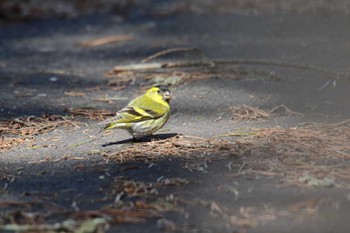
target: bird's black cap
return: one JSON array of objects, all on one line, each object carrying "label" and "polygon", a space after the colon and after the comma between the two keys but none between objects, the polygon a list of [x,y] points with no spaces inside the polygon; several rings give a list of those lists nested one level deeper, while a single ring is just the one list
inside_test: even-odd
[{"label": "bird's black cap", "polygon": [[155,85],[155,87],[159,88],[162,92],[169,91],[170,92],[169,88],[167,86],[163,85]]}]

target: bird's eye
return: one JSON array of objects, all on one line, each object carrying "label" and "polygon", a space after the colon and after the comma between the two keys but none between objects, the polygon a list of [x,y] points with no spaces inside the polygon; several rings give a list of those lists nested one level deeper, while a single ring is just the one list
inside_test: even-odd
[{"label": "bird's eye", "polygon": [[158,90],[157,93],[160,94],[161,92],[162,91]]}]

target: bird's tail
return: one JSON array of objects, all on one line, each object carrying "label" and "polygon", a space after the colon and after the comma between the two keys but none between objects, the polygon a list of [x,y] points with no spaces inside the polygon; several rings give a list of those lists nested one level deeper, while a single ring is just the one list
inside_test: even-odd
[{"label": "bird's tail", "polygon": [[107,124],[100,130],[102,131],[111,129],[116,128],[127,129],[131,126],[127,123],[113,122],[111,122]]},{"label": "bird's tail", "polygon": [[109,123],[103,127],[101,131],[107,130],[115,128],[118,124],[119,123],[112,122],[110,123]]}]

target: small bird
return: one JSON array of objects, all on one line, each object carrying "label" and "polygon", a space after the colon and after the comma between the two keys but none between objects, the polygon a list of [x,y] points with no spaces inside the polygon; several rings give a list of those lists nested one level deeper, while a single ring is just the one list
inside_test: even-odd
[{"label": "small bird", "polygon": [[106,130],[114,128],[118,128],[127,130],[133,137],[134,141],[136,141],[143,137],[151,135],[158,130],[161,129],[168,120],[170,112],[170,107],[169,103],[172,97],[171,93],[167,86],[163,85],[157,85],[152,87],[144,94],[134,99],[125,107],[116,113],[116,116],[106,120],[99,124],[106,124],[102,130]]}]

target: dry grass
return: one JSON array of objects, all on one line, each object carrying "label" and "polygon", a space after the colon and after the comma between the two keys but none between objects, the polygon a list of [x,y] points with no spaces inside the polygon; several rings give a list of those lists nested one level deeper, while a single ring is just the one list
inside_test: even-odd
[{"label": "dry grass", "polygon": [[218,152],[222,155],[229,155],[235,153],[235,148],[234,143],[227,141],[211,139],[206,139],[202,138],[181,136],[177,136],[165,140],[153,141],[145,143],[140,143],[134,144],[124,149],[117,151],[109,152],[104,155],[109,159],[124,162],[130,160],[134,160],[155,159],[166,156],[175,157],[186,157],[190,156],[192,157],[196,155],[201,156],[206,156],[212,154],[217,154]]},{"label": "dry grass", "polygon": [[12,148],[22,144],[26,143],[26,139],[22,138],[7,137],[3,137],[1,138],[0,139],[0,152],[3,152],[11,149]]},{"label": "dry grass", "polygon": [[229,108],[229,110],[232,114],[232,116],[230,120],[236,122],[246,120],[266,120],[272,115],[302,115],[291,110],[286,107],[287,106],[281,105],[277,106],[269,110],[264,110],[254,107],[246,105],[242,105],[237,107],[236,106]]},{"label": "dry grass", "polygon": [[[178,136],[162,140],[133,144],[116,151],[111,151],[104,154],[108,159],[123,162],[139,160],[149,160],[155,163],[158,158],[180,158],[185,159],[187,168],[202,166],[207,159],[225,161],[228,157],[231,162],[233,155],[235,159],[231,169],[232,175],[252,175],[279,176],[289,184],[306,186],[305,179],[305,174],[312,178],[322,181],[326,178],[334,180],[332,185],[344,188],[349,188],[350,180],[349,172],[350,158],[350,119],[334,124],[311,125],[300,128],[283,129],[279,128],[273,128],[252,130],[240,137],[234,141],[230,137],[226,140],[221,140],[214,138],[204,138],[184,136]],[[143,222],[150,218],[159,218],[164,212],[178,208],[178,204],[205,205],[213,216],[218,216],[241,231],[283,218],[293,221],[307,221],[317,213],[318,209],[329,201],[324,199],[310,199],[288,205],[286,210],[268,206],[242,206],[237,210],[228,209],[218,201],[202,201],[192,202],[188,200],[179,201],[175,199],[164,201],[151,201],[159,195],[164,186],[187,185],[189,181],[179,178],[162,178],[153,183],[147,183],[119,178],[114,183],[109,191],[114,200],[113,204],[97,210],[85,211],[78,211],[72,216],[74,220],[79,222],[86,219],[107,217],[112,224],[125,223],[134,223]],[[222,188],[238,197],[238,190]],[[238,136],[237,131],[226,136]],[[126,201],[129,196],[135,201]],[[141,198],[147,201],[141,201],[136,198]]]},{"label": "dry grass", "polygon": [[32,117],[34,116],[26,117],[22,117],[4,121],[0,121],[0,134],[4,135],[0,140],[0,152],[6,151],[21,144],[28,142],[35,135],[46,133],[55,129],[61,126],[68,127],[78,127],[76,122],[63,116],[55,115],[44,115],[41,117]]},{"label": "dry grass", "polygon": [[314,179],[313,185],[322,186],[322,180],[325,185],[333,184],[329,180],[340,181],[340,186],[345,187],[350,187],[346,184],[350,183],[350,176],[348,173],[350,166],[350,145],[348,144],[350,137],[350,120],[334,124],[327,124],[321,125],[317,128],[313,127],[305,128],[283,129],[279,128],[263,129],[255,131],[253,135],[238,139],[236,142],[244,153],[252,156],[246,156],[245,162],[252,172],[268,175],[283,174],[291,183],[299,185],[307,180],[308,184],[310,179],[302,179],[306,175]]},{"label": "dry grass", "polygon": [[[298,202],[293,204],[289,206],[288,210],[278,210],[278,209],[266,206],[262,207],[240,207],[238,214],[228,216],[227,214],[223,216],[225,218],[233,225],[240,228],[241,231],[254,227],[257,227],[267,222],[274,221],[281,217],[284,217],[293,221],[308,221],[317,213],[319,208],[327,202],[327,200],[321,199],[309,199],[309,200]],[[295,218],[295,214],[297,215],[296,220]]]},{"label": "dry grass", "polygon": [[147,58],[142,59],[141,63],[146,63],[157,58],[173,53],[186,52],[191,52],[202,53],[202,51],[200,49],[196,48],[173,48],[169,49],[163,50],[147,57]]},{"label": "dry grass", "polygon": [[5,134],[10,134],[24,136],[32,136],[37,134],[42,133],[48,132],[53,130],[60,126],[72,126],[77,127],[76,123],[69,119],[63,116],[55,115],[44,115],[41,117],[33,117],[35,116],[23,117],[17,118],[5,121],[0,121],[0,133]]},{"label": "dry grass", "polygon": [[110,116],[115,115],[111,111],[105,110],[100,110],[89,108],[79,108],[75,109],[69,109],[67,110],[72,116],[67,117],[59,115],[44,115],[41,117],[36,117],[32,116],[26,117],[21,117],[8,120],[0,121],[0,134],[3,135],[0,139],[0,153],[11,149],[19,145],[23,144],[32,140],[34,135],[46,133],[54,130],[59,127],[74,128],[79,128],[79,123],[73,119],[76,117],[80,117],[87,118],[93,120],[103,120]]},{"label": "dry grass", "polygon": [[80,117],[87,118],[91,120],[104,120],[108,117],[113,116],[116,114],[111,111],[103,109],[85,108],[76,108],[72,109],[68,109],[67,111],[75,117]]},{"label": "dry grass", "polygon": [[141,72],[131,71],[115,72],[109,71],[106,75],[111,78],[107,84],[109,86],[113,89],[118,90],[124,89],[127,84],[136,82],[136,80],[144,80],[148,81],[152,84],[162,84],[170,86],[177,86],[184,83],[191,81],[201,80],[205,80],[217,76],[212,72],[204,72],[206,71],[200,72],[179,71],[163,72]]},{"label": "dry grass", "polygon": [[[277,128],[259,129],[242,133],[240,137],[236,141],[226,140],[210,139],[179,136],[164,140],[141,143],[134,144],[118,151],[109,152],[104,155],[109,159],[123,162],[131,160],[155,160],[162,157],[170,157],[195,158],[195,163],[203,163],[203,160],[209,158],[221,159],[228,156],[241,158],[236,165],[240,168],[236,175],[248,174],[246,173],[259,175],[284,177],[285,180],[293,184],[300,185],[329,186],[333,185],[346,188],[350,186],[350,176],[348,172],[350,168],[350,146],[348,142],[350,141],[350,120],[334,124],[326,124],[315,127],[292,128],[288,129]],[[234,132],[226,136],[236,136],[241,134]]]}]

